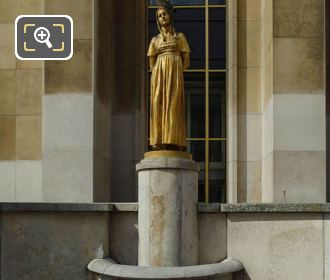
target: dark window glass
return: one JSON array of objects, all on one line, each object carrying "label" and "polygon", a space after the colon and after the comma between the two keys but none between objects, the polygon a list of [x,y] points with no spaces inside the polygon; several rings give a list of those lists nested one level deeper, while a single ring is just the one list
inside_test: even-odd
[{"label": "dark window glass", "polygon": [[[188,41],[191,50],[190,57],[191,61],[190,65],[190,69],[196,69],[205,68],[205,9],[199,8],[192,9],[186,8],[188,9],[176,9],[174,13],[174,26],[176,31],[184,33]],[[157,9],[153,8],[149,10],[149,26],[148,31],[149,39],[149,43],[153,37],[159,34],[156,22],[156,16],[155,14]]]},{"label": "dark window glass", "polygon": [[156,10],[158,10],[154,8],[150,8],[149,10],[148,8],[148,43],[150,43],[151,39],[155,36],[159,34],[159,33],[156,22]]},{"label": "dark window glass", "polygon": [[209,134],[211,138],[226,138],[226,73],[210,73],[209,75],[210,81],[209,86],[210,84],[209,95],[209,117],[210,125]]},{"label": "dark window glass", "polygon": [[199,201],[204,202],[205,200],[205,142],[203,141],[187,141],[187,151],[191,153],[194,161],[198,162],[200,167],[200,171],[198,175],[198,189],[199,189],[198,193]]},{"label": "dark window glass", "polygon": [[[203,5],[205,4],[205,0],[171,0],[171,4],[174,5],[179,5],[177,6],[186,5]],[[156,0],[150,0],[149,3],[149,5],[158,5],[158,1]]]},{"label": "dark window glass", "polygon": [[205,137],[205,73],[185,73],[185,93],[186,99],[187,125],[187,138],[201,138]]},{"label": "dark window glass", "polygon": [[210,141],[209,166],[210,169],[209,174],[209,202],[226,202],[226,192],[225,194],[226,186],[226,145],[225,141]]},{"label": "dark window glass", "polygon": [[209,29],[209,41],[210,61],[209,63],[210,69],[226,69],[226,9],[220,8],[211,8],[209,11],[210,22]]},{"label": "dark window glass", "polygon": [[209,0],[209,5],[225,5],[226,4],[226,0]]}]

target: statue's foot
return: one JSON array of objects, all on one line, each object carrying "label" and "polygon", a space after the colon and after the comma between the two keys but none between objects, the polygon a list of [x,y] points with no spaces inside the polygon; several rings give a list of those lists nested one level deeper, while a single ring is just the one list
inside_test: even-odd
[{"label": "statue's foot", "polygon": [[158,150],[162,150],[163,149],[162,145],[158,144],[154,145],[152,145],[152,150],[157,151]]},{"label": "statue's foot", "polygon": [[178,151],[179,150],[177,145],[171,144],[163,144],[164,151],[165,150]]},{"label": "statue's foot", "polygon": [[188,151],[187,150],[186,146],[178,146],[178,150],[184,152]]}]

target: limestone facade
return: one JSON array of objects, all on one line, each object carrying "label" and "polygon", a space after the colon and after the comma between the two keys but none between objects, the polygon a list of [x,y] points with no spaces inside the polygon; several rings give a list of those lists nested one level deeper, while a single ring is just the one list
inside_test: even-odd
[{"label": "limestone facade", "polygon": [[[146,148],[147,112],[147,93],[145,52],[146,44],[146,2],[87,0],[50,1],[46,0],[0,0],[0,36],[7,39],[0,41],[0,131],[2,136],[0,143],[0,171],[2,182],[0,189],[2,201],[90,202],[95,201],[137,201],[135,165],[141,159]],[[325,55],[325,0],[286,1],[282,0],[227,0],[227,202],[324,202],[326,194],[326,168]],[[17,60],[14,55],[14,20],[18,14],[70,14],[74,21],[74,55],[71,60],[60,62],[38,62]],[[136,34],[129,37],[124,34]]]}]

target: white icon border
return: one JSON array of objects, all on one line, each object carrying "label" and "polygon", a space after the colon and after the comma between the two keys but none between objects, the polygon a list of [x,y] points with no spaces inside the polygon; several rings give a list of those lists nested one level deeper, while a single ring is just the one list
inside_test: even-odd
[{"label": "white icon border", "polygon": [[[71,17],[67,15],[21,15],[17,17],[15,21],[15,53],[16,57],[20,60],[45,60],[68,60],[72,58],[73,54],[73,21]],[[24,58],[19,55],[17,51],[17,25],[19,20],[25,17],[62,17],[66,18],[70,21],[71,25],[71,49],[70,53],[67,57],[63,58]]]}]

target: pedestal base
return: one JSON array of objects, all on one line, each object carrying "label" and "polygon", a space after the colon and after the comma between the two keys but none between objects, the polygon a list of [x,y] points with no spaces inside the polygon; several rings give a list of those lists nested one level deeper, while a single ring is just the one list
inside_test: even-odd
[{"label": "pedestal base", "polygon": [[160,150],[158,151],[150,151],[145,153],[144,156],[145,159],[150,158],[159,158],[163,157],[172,158],[180,158],[192,160],[192,156],[190,153],[181,151],[180,151]]},{"label": "pedestal base", "polygon": [[139,266],[179,266],[196,265],[198,261],[197,209],[198,195],[198,166],[194,161],[187,159],[172,157],[164,157],[158,158],[150,157],[141,161],[137,166],[139,185],[139,214],[138,218],[139,238]]}]

